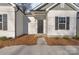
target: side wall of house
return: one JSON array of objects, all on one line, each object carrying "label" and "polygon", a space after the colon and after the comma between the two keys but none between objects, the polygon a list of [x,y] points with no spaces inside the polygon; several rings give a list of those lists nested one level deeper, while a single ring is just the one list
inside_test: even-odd
[{"label": "side wall of house", "polygon": [[[51,35],[55,36],[59,35],[57,36],[62,35],[66,35],[75,36],[76,34],[76,13],[78,12],[71,10],[50,10],[47,15],[48,20],[47,18],[48,22],[47,23],[47,35],[49,35],[50,36]],[[70,29],[68,30],[55,30],[55,16],[59,16],[63,17],[61,16],[66,17],[66,16],[70,17]]]},{"label": "side wall of house", "polygon": [[23,24],[24,18],[24,14],[19,10],[16,14],[16,36],[19,36],[24,34],[23,29]]},{"label": "side wall of house", "polygon": [[37,34],[37,19],[36,19],[32,16],[28,16],[29,21],[28,24],[28,34]]},{"label": "side wall of house", "polygon": [[28,24],[29,20],[27,16],[25,14],[24,16],[23,27],[23,32],[24,34],[28,34]]},{"label": "side wall of house", "polygon": [[15,35],[15,9],[11,6],[0,6],[0,15],[7,14],[7,28],[8,26],[7,30],[0,30],[0,37],[4,36],[9,37],[13,37],[14,39]]}]

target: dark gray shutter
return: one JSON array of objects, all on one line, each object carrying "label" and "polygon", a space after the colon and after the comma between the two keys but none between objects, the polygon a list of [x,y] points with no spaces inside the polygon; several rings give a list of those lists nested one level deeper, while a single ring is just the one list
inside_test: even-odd
[{"label": "dark gray shutter", "polygon": [[58,17],[56,15],[55,20],[55,30],[58,30]]},{"label": "dark gray shutter", "polygon": [[2,23],[0,23],[0,30],[2,30]]},{"label": "dark gray shutter", "polygon": [[2,30],[2,15],[0,15],[0,30]]},{"label": "dark gray shutter", "polygon": [[69,30],[69,27],[70,19],[71,18],[67,17],[66,29]]},{"label": "dark gray shutter", "polygon": [[7,14],[3,14],[3,30],[7,30]]}]

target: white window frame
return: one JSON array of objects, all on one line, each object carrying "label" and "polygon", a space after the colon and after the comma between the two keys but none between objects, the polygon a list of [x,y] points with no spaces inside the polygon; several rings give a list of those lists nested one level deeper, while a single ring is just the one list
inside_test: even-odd
[{"label": "white window frame", "polygon": [[[67,17],[63,17],[65,18],[65,23],[59,23],[59,18],[61,17],[58,17],[58,30],[66,30],[66,29]],[[65,29],[61,29],[59,28],[59,24],[65,24]]]},{"label": "white window frame", "polygon": [[2,30],[1,28],[0,31],[1,31],[5,30],[3,28],[3,15],[5,14],[0,14],[2,17],[2,22],[1,21],[0,23],[2,23]]}]

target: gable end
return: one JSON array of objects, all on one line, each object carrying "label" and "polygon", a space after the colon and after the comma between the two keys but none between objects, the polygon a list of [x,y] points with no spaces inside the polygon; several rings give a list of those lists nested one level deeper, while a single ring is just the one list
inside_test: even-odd
[{"label": "gable end", "polygon": [[55,5],[51,8],[48,10],[77,10],[75,8],[68,3],[64,3],[64,7],[62,9],[61,4],[62,3],[59,3]]}]

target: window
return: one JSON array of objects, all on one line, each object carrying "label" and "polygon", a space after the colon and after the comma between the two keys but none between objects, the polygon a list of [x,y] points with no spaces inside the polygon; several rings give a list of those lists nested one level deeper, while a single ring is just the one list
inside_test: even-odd
[{"label": "window", "polygon": [[69,30],[69,17],[57,17],[56,15],[55,20],[55,29],[58,30]]},{"label": "window", "polygon": [[58,23],[59,27],[59,29],[65,29],[65,24],[66,22],[65,17],[59,17]]},{"label": "window", "polygon": [[3,30],[7,30],[7,14],[3,14]]},{"label": "window", "polygon": [[7,14],[2,14],[4,15],[0,15],[0,30],[7,30]]}]

